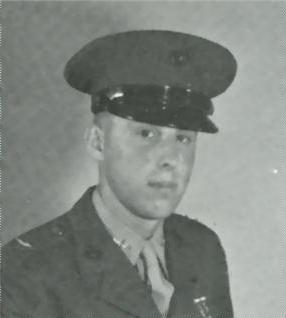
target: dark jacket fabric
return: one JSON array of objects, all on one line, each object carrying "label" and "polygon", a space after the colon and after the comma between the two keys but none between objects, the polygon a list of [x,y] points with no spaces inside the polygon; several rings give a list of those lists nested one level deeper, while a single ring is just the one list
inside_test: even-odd
[{"label": "dark jacket fabric", "polygon": [[[6,318],[156,318],[161,317],[153,300],[149,289],[140,278],[138,272],[111,238],[98,216],[92,203],[93,188],[90,188],[69,212],[46,224],[32,230],[9,242],[2,250],[2,296],[1,317]],[[217,236],[213,231],[198,222],[183,216],[173,214],[165,221],[164,230],[166,245],[166,259],[170,280],[175,287],[175,291],[171,301],[168,318],[232,318],[233,314],[230,296],[226,261],[224,253]],[[203,306],[194,302],[204,296]]]}]

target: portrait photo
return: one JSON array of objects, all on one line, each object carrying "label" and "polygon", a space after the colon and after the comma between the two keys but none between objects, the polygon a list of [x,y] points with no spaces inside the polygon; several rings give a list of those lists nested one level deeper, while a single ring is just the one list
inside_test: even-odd
[{"label": "portrait photo", "polygon": [[286,53],[286,1],[7,1],[1,2],[2,23],[1,44],[1,138],[2,144],[1,189],[2,200],[1,219],[1,318],[286,318]]}]

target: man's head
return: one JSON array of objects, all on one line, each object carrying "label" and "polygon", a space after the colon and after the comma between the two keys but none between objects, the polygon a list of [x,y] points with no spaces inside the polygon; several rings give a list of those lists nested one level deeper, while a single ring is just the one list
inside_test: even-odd
[{"label": "man's head", "polygon": [[215,133],[218,129],[210,118],[214,110],[211,99],[225,91],[233,80],[236,72],[236,62],[232,54],[224,47],[216,43],[193,35],[177,32],[157,30],[143,30],[119,33],[94,40],[84,47],[70,59],[65,68],[65,78],[72,87],[80,91],[91,95],[92,111],[95,115],[95,124],[90,133],[89,147],[96,159],[100,159],[100,187],[123,206],[133,213],[145,218],[164,218],[174,211],[184,193],[190,177],[194,161],[197,132]]},{"label": "man's head", "polygon": [[89,149],[95,158],[100,161],[100,185],[104,191],[111,192],[123,206],[136,215],[148,219],[165,218],[175,210],[185,191],[192,171],[195,155],[197,132],[153,125],[129,120],[107,113],[102,113],[96,121],[90,132],[90,136],[88,140]]}]

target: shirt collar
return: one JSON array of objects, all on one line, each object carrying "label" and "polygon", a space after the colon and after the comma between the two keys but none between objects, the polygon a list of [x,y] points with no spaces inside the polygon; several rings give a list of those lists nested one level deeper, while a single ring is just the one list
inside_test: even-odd
[{"label": "shirt collar", "polygon": [[[105,226],[112,237],[114,242],[121,248],[128,258],[133,265],[137,263],[139,256],[147,240],[143,237],[138,234],[135,229],[128,226],[114,213],[109,210],[104,203],[98,191],[95,190],[93,196],[93,203],[100,218]],[[155,231],[152,236],[149,240],[151,241],[156,250],[157,246],[160,251],[160,247],[164,245],[164,239],[163,228],[164,220],[158,222],[158,226],[156,227]]]}]

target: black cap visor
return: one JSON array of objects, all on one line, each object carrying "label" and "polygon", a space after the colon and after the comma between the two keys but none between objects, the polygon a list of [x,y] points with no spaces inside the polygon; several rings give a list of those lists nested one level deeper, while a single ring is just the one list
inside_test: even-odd
[{"label": "black cap visor", "polygon": [[185,89],[176,87],[149,85],[126,85],[110,89],[105,89],[98,93],[92,95],[92,110],[95,114],[103,111],[107,111],[118,116],[128,119],[149,124],[174,128],[185,130],[189,130],[210,133],[216,133],[218,129],[215,124],[211,121],[209,117],[213,112],[213,105],[209,98],[198,92],[193,92],[187,88]]}]

